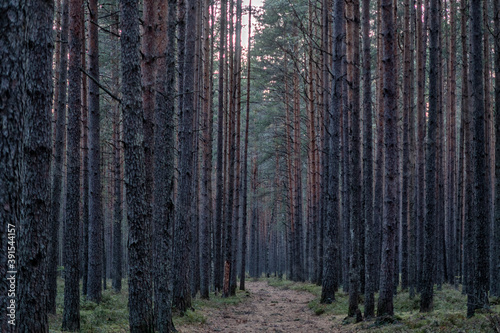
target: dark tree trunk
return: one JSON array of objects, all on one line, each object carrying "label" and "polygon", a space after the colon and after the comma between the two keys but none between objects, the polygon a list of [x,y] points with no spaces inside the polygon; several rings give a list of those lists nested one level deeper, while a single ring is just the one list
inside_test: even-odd
[{"label": "dark tree trunk", "polygon": [[151,273],[148,269],[147,263],[150,252],[150,238],[148,238],[147,213],[145,167],[143,124],[143,113],[141,97],[141,85],[139,23],[139,16],[138,3],[132,0],[121,0],[121,51],[122,73],[122,96],[125,160],[126,195],[127,205],[127,219],[129,226],[128,255],[129,277],[129,320],[131,332],[152,332],[154,328],[153,322]]},{"label": "dark tree trunk", "polygon": [[[89,214],[88,229],[88,280],[87,295],[88,299],[97,303],[101,301],[102,294],[101,281],[103,277],[103,240],[101,235],[103,226],[103,219],[101,189],[100,118],[99,87],[97,82],[90,79],[89,86],[89,135],[88,146],[90,151],[89,158],[89,201],[88,210]],[[95,80],[99,80],[99,62],[98,23],[98,7],[97,0],[91,0],[89,3],[90,18],[89,31],[89,73]]]},{"label": "dark tree trunk", "polygon": [[494,216],[494,232],[492,255],[492,271],[491,290],[493,296],[500,296],[500,0],[493,0],[494,10],[494,27],[496,35],[495,38],[495,60],[494,64],[495,82],[495,139],[496,137],[495,148],[495,200],[494,205],[495,209]]},{"label": "dark tree trunk", "polygon": [[201,189],[201,212],[200,216],[201,220],[201,269],[200,294],[202,298],[209,299],[210,271],[211,244],[210,239],[210,228],[213,219],[212,206],[213,201],[211,188],[212,166],[212,134],[213,128],[212,93],[212,88],[210,79],[211,63],[210,41],[214,38],[210,36],[209,11],[209,2],[205,0],[203,11],[203,32],[204,36],[203,47],[203,126],[203,155]]},{"label": "dark tree trunk", "polygon": [[422,292],[420,306],[420,312],[426,312],[431,311],[433,307],[433,293],[435,262],[436,258],[435,247],[437,216],[436,206],[437,194],[436,183],[437,181],[436,176],[438,116],[438,100],[439,70],[438,58],[440,50],[439,45],[439,23],[438,0],[430,0],[430,22],[429,26],[430,36],[429,59],[430,59],[429,72],[429,104],[427,126],[426,148],[425,171],[425,200],[426,208],[424,226],[424,246],[422,276]]},{"label": "dark tree trunk", "polygon": [[[123,197],[122,193],[123,179],[122,165],[123,161],[122,156],[122,141],[120,121],[121,117],[120,106],[116,100],[113,106],[113,166],[114,186],[113,231],[112,264],[113,268],[112,275],[113,276],[112,287],[116,292],[121,292],[123,273],[122,269],[123,261],[122,228],[123,214]],[[119,69],[119,60],[115,59],[112,64],[112,81],[115,88],[114,92],[117,96],[120,90]],[[112,24],[112,31],[118,35],[119,23],[119,12],[114,12]],[[115,54],[119,54],[119,42],[118,38],[113,38],[113,50]],[[118,10],[117,5],[113,10]]]},{"label": "dark tree trunk", "polygon": [[489,241],[484,241],[489,238],[490,223],[489,214],[489,200],[484,199],[488,194],[488,177],[486,144],[485,117],[483,70],[482,11],[481,0],[470,0],[470,7],[470,60],[470,85],[472,89],[472,98],[471,102],[473,134],[472,141],[472,168],[474,219],[473,217],[474,257],[474,264],[472,278],[472,290],[467,289],[468,301],[467,316],[473,316],[475,309],[488,308],[489,272]]},{"label": "dark tree trunk", "polygon": [[415,7],[411,5],[411,1],[407,1],[406,5],[410,12],[410,24],[408,34],[408,39],[409,47],[407,51],[409,54],[409,63],[408,74],[409,85],[408,89],[409,111],[409,154],[410,158],[409,173],[409,207],[408,248],[408,277],[409,295],[412,300],[415,296],[417,284],[417,204],[418,200],[416,164],[417,145],[416,138],[416,133],[415,129],[416,123],[414,99],[414,80],[415,76],[414,72],[415,68],[414,60],[415,44],[415,25],[416,11]]},{"label": "dark tree trunk", "polygon": [[448,127],[448,137],[447,142],[448,158],[447,163],[448,167],[447,188],[447,217],[446,221],[448,246],[447,250],[448,264],[447,262],[448,283],[455,284],[455,273],[458,260],[456,248],[458,246],[455,233],[457,229],[456,225],[458,220],[456,209],[457,208],[456,199],[456,109],[456,26],[455,22],[456,8],[455,2],[451,1],[450,16],[450,54],[448,70],[448,117],[447,121]]},{"label": "dark tree trunk", "polygon": [[156,81],[157,91],[155,98],[155,119],[156,128],[154,134],[155,149],[154,160],[154,183],[153,192],[154,198],[153,213],[154,231],[153,235],[155,243],[154,252],[154,260],[156,269],[154,274],[155,288],[156,329],[160,332],[168,332],[175,331],[172,320],[172,270],[174,207],[174,163],[175,129],[174,125],[175,109],[175,79],[177,75],[175,68],[175,48],[176,44],[175,31],[177,4],[177,0],[169,0],[168,5],[163,2],[158,2],[156,22],[159,22],[158,29],[159,37],[157,47],[157,53],[160,57],[158,61],[158,68]]},{"label": "dark tree trunk", "polygon": [[[82,74],[82,90],[81,139],[81,148],[82,152],[81,161],[81,180],[82,184],[81,189],[82,202],[81,207],[81,228],[83,229],[80,233],[82,238],[81,241],[80,252],[83,257],[81,261],[82,293],[85,297],[87,294],[88,280],[89,246],[88,248],[89,240],[89,184],[88,131],[89,128],[88,123],[88,93],[87,76]],[[87,69],[86,57],[87,53],[86,45],[87,45],[86,39],[87,35],[85,30],[85,17],[82,15],[82,24],[83,28],[81,34],[82,44],[83,46],[81,52],[81,65],[83,69]]]},{"label": "dark tree trunk", "polygon": [[410,47],[410,5],[408,1],[404,2],[404,32],[403,71],[403,158],[402,162],[403,180],[401,191],[402,196],[401,229],[401,252],[402,256],[401,265],[401,286],[402,290],[408,290],[409,267],[408,254],[409,246],[408,242],[411,211],[409,205],[412,200],[410,182],[410,136],[411,135],[409,130],[411,118],[411,108],[412,102],[410,94],[410,88],[412,83],[410,78],[411,70],[410,64],[411,60]]},{"label": "dark tree trunk", "polygon": [[[379,78],[377,85],[377,106],[378,110],[376,116],[376,146],[375,171],[374,194],[375,192],[373,207],[374,207],[373,218],[374,230],[373,230],[375,241],[376,265],[375,263],[376,272],[380,272],[381,254],[381,236],[383,216],[383,205],[384,191],[383,187],[384,173],[384,110],[383,105],[382,82],[383,64],[382,59],[383,55],[382,50],[382,38],[380,33],[381,29],[381,11],[380,0],[378,0],[378,4],[377,33],[378,39],[377,43],[378,47],[377,54],[377,69]],[[375,281],[375,289],[378,290],[380,283],[380,273],[377,273],[377,277]]]},{"label": "dark tree trunk", "polygon": [[57,82],[59,91],[57,101],[55,101],[55,113],[57,118],[55,128],[55,152],[53,169],[51,201],[51,215],[49,231],[48,263],[47,284],[48,294],[47,305],[49,313],[56,314],[57,276],[57,269],[59,258],[59,235],[60,223],[62,218],[61,205],[62,199],[63,165],[64,131],[65,133],[66,111],[67,81],[68,49],[68,26],[69,22],[68,9],[68,0],[63,0],[62,4],[61,37],[60,43],[62,47],[60,51],[62,55],[60,60],[59,79]]},{"label": "dark tree trunk", "polygon": [[64,233],[64,262],[65,274],[64,307],[62,329],[72,331],[80,329],[80,297],[79,288],[80,266],[79,256],[80,252],[80,216],[80,167],[81,99],[81,81],[82,75],[80,69],[82,44],[81,40],[83,25],[82,26],[83,6],[80,0],[70,1],[69,10],[69,64],[68,77],[69,81],[68,104],[67,169],[68,167],[66,201],[66,217]]},{"label": "dark tree trunk", "polygon": [[[8,248],[12,246],[9,242],[9,237],[14,237],[18,230],[21,211],[22,182],[21,175],[22,168],[23,130],[24,119],[23,113],[27,106],[26,82],[27,76],[26,47],[24,38],[27,12],[27,1],[2,1],[0,5],[0,42],[3,46],[0,50],[0,80],[6,84],[0,85],[0,118],[2,126],[0,160],[0,166],[2,173],[0,180],[0,216],[4,226],[0,232],[0,272],[3,277],[7,277],[7,271],[16,270],[16,262],[8,261]],[[2,278],[0,285],[0,306],[6,310],[10,301],[15,298],[8,297],[8,293],[10,281],[6,278]],[[15,310],[13,318],[4,314],[0,318],[0,332],[15,332],[15,326],[8,324],[8,320],[15,319]],[[15,20],[10,19],[15,16]]]},{"label": "dark tree trunk", "polygon": [[[52,28],[53,24],[54,6],[54,1],[41,2],[32,0],[28,4],[29,19],[28,26],[28,47],[27,51],[28,61],[27,94],[28,106],[24,113],[23,167],[22,182],[31,186],[23,186],[22,193],[21,216],[19,228],[19,252],[18,265],[19,269],[18,286],[18,331],[23,332],[49,332],[46,302],[46,279],[47,251],[46,247],[50,214],[50,176],[52,147],[51,142],[52,76],[52,56],[54,45]],[[15,271],[8,260],[8,271]],[[6,278],[15,274],[7,273]],[[9,237],[8,246],[12,245]],[[12,228],[8,226],[7,231]]]},{"label": "dark tree trunk", "polygon": [[[145,0],[143,3],[143,20],[141,40],[141,86],[142,98],[144,142],[145,184],[145,221],[144,230],[146,239],[151,243],[153,226],[152,215],[152,207],[154,200],[153,189],[154,128],[155,95],[156,87],[155,83],[156,77],[156,64],[158,56],[156,53],[159,35],[156,18],[157,0]],[[149,243],[146,248],[147,254],[143,259],[146,271],[152,274],[152,247]]]},{"label": "dark tree trunk", "polygon": [[252,13],[251,0],[249,3],[248,36],[247,63],[247,91],[246,110],[245,129],[243,167],[243,184],[242,213],[243,211],[242,220],[242,228],[241,239],[242,245],[240,279],[240,290],[245,290],[246,257],[247,253],[247,236],[248,224],[247,220],[248,212],[248,158],[249,132],[250,108],[250,93],[251,61],[251,32],[252,22],[251,24]]},{"label": "dark tree trunk", "polygon": [[[331,170],[328,175],[327,184],[323,185],[328,187],[328,195],[326,203],[326,219],[327,223],[326,242],[326,255],[324,259],[323,267],[321,303],[331,304],[335,299],[335,289],[338,284],[336,271],[337,267],[338,246],[340,218],[340,200],[339,195],[340,175],[339,171],[340,163],[340,118],[342,111],[342,99],[341,99],[343,80],[342,73],[342,60],[343,54],[342,46],[343,42],[342,39],[344,19],[344,0],[335,0],[333,4],[333,44],[331,47],[333,59],[332,74],[332,95],[329,105],[328,112],[324,115],[328,117],[328,140],[325,144],[329,162],[329,170]],[[326,11],[330,9],[327,7],[322,9]]]},{"label": "dark tree trunk", "polygon": [[396,30],[395,19],[393,16],[393,5],[392,0],[382,0],[381,3],[381,25],[383,64],[382,78],[384,118],[385,164],[384,209],[382,231],[382,247],[380,289],[377,312],[377,316],[393,315],[394,275],[396,226],[398,222],[398,207],[397,192],[399,180],[398,169],[399,162],[397,138],[398,129],[397,126],[396,85],[394,44],[396,41]]},{"label": "dark tree trunk", "polygon": [[193,166],[193,118],[195,114],[194,93],[195,37],[192,33],[196,27],[196,14],[197,2],[194,0],[186,1],[186,23],[185,46],[185,56],[183,60],[183,83],[182,87],[183,100],[181,106],[179,122],[179,169],[178,191],[175,218],[175,249],[174,271],[178,275],[174,280],[174,294],[173,305],[182,313],[191,307],[191,298],[189,278],[190,276],[190,253],[191,231],[189,224],[191,220],[189,212],[191,211],[192,198]]},{"label": "dark tree trunk", "polygon": [[223,253],[222,249],[223,239],[223,203],[224,199],[223,160],[224,138],[223,134],[224,124],[224,84],[225,52],[226,30],[227,0],[221,0],[220,30],[219,61],[218,104],[218,125],[216,175],[217,191],[216,197],[215,226],[215,238],[214,247],[215,251],[214,272],[214,287],[216,291],[222,290],[223,276]]},{"label": "dark tree trunk", "polygon": [[423,21],[422,8],[423,5],[422,0],[417,0],[416,38],[417,44],[417,57],[416,61],[417,73],[417,120],[418,126],[417,135],[418,139],[417,158],[417,218],[417,252],[417,290],[421,291],[422,287],[423,258],[424,254],[424,241],[425,197],[425,148],[426,122],[425,115],[426,111],[425,100],[425,78],[426,48],[427,33],[426,20]]},{"label": "dark tree trunk", "polygon": [[363,0],[362,16],[363,54],[363,105],[364,121],[363,168],[363,201],[365,228],[364,260],[365,268],[365,309],[364,313],[365,317],[374,317],[374,303],[375,282],[377,277],[376,266],[377,259],[373,210],[373,154],[372,115],[371,72],[371,53],[370,48],[371,44],[370,31],[370,0]]},{"label": "dark tree trunk", "polygon": [[252,192],[252,204],[250,236],[250,277],[259,277],[259,272],[258,268],[259,264],[259,243],[258,238],[259,232],[259,216],[257,193],[257,183],[258,173],[257,158],[255,155],[252,162],[252,178],[251,182]]}]

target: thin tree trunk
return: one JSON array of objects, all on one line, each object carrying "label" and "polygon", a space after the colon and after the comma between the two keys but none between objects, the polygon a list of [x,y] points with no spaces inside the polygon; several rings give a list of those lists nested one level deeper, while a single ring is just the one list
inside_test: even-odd
[{"label": "thin tree trunk", "polygon": [[52,179],[51,204],[51,213],[48,255],[48,263],[47,284],[48,294],[47,305],[49,313],[56,314],[57,278],[57,270],[59,259],[59,233],[62,217],[61,204],[62,200],[63,174],[64,137],[66,118],[67,86],[67,78],[68,72],[67,68],[68,62],[68,26],[69,22],[68,9],[68,0],[62,0],[62,6],[61,37],[60,41],[61,47],[61,56],[59,72],[59,78],[57,82],[59,91],[54,111],[57,117],[55,128],[55,152]]},{"label": "thin tree trunk", "polygon": [[240,281],[240,290],[245,290],[246,257],[247,251],[247,234],[248,224],[247,220],[248,210],[248,156],[249,134],[250,104],[250,100],[251,56],[251,41],[252,13],[251,0],[249,2],[248,37],[247,62],[247,90],[245,129],[244,147],[243,168],[243,185],[242,192],[243,190],[242,209],[243,214],[242,217],[242,232],[241,236],[242,246],[241,260]]},{"label": "thin tree trunk", "polygon": [[223,286],[222,284],[223,280],[223,253],[222,249],[223,239],[223,206],[224,198],[223,161],[224,137],[223,133],[224,125],[224,76],[226,29],[227,0],[221,0],[220,30],[219,57],[219,64],[218,103],[218,125],[216,177],[217,189],[216,200],[215,223],[215,239],[214,246],[215,250],[214,275],[214,287],[216,291],[221,291]]},{"label": "thin tree trunk", "polygon": [[495,296],[500,296],[500,0],[493,0],[494,9],[495,49],[494,71],[495,75],[495,150],[495,200],[494,205],[495,209],[494,214],[493,247],[492,252],[493,256],[492,265],[492,271],[493,271],[491,283],[492,295]]},{"label": "thin tree trunk", "polygon": [[364,116],[363,171],[363,200],[365,227],[365,242],[364,247],[365,263],[365,306],[364,313],[365,317],[372,317],[375,315],[374,310],[375,303],[374,299],[375,285],[375,281],[377,277],[376,266],[376,253],[373,211],[373,154],[372,115],[371,73],[371,52],[370,48],[371,44],[370,31],[370,0],[363,0],[362,16],[363,56],[363,110]]},{"label": "thin tree trunk", "polygon": [[[89,86],[89,136],[88,145],[90,150],[89,159],[89,203],[88,208],[89,212],[88,233],[88,280],[87,295],[89,300],[100,303],[102,297],[101,280],[103,277],[103,249],[103,240],[101,236],[103,225],[103,218],[101,188],[100,120],[99,88],[98,83],[90,79]],[[97,0],[91,0],[89,3],[90,18],[89,29],[89,74],[98,81],[99,79],[99,58],[98,21],[98,7]]]}]

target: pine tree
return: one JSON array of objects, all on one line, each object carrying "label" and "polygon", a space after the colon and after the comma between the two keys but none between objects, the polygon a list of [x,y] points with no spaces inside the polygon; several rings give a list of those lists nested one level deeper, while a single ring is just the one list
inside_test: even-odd
[{"label": "pine tree", "polygon": [[82,43],[81,39],[83,26],[82,24],[83,8],[82,0],[71,0],[69,6],[69,62],[68,77],[69,81],[68,98],[67,160],[67,167],[66,216],[64,232],[64,262],[65,274],[64,305],[62,330],[80,330],[80,297],[79,288],[80,266],[79,258],[80,250],[80,239],[79,235],[80,223],[80,161],[81,155],[80,151],[81,117],[81,83],[82,75],[80,69]]},{"label": "pine tree", "polygon": [[150,253],[148,249],[148,228],[146,218],[147,211],[146,192],[143,121],[143,113],[141,97],[141,86],[139,24],[139,13],[138,2],[131,0],[121,0],[121,32],[122,96],[124,141],[127,212],[127,219],[129,226],[128,239],[129,293],[129,320],[131,332],[153,332],[152,292],[150,274],[148,266],[144,266],[144,261]]},{"label": "pine tree", "polygon": [[49,313],[56,314],[57,278],[57,268],[59,260],[59,233],[62,217],[61,204],[62,200],[64,139],[65,132],[67,92],[68,60],[68,28],[69,23],[68,8],[68,0],[63,0],[61,6],[62,11],[61,18],[61,45],[60,49],[61,57],[59,64],[59,78],[57,82],[58,86],[58,97],[55,103],[54,111],[57,118],[55,126],[55,149],[53,170],[51,196],[51,215],[49,231],[48,263],[47,284],[48,294],[47,305]]},{"label": "pine tree", "polygon": [[48,230],[50,215],[50,201],[51,135],[52,79],[52,56],[54,45],[52,28],[53,24],[54,1],[38,1],[32,0],[28,4],[29,16],[28,27],[28,65],[27,88],[28,106],[24,113],[23,167],[22,184],[32,184],[22,188],[21,216],[19,228],[18,293],[19,306],[18,311],[18,329],[22,332],[48,332],[48,322],[46,302],[46,286],[47,248]]},{"label": "pine tree", "polygon": [[101,177],[100,126],[99,79],[99,56],[98,19],[98,7],[97,0],[90,0],[89,5],[90,18],[89,31],[89,75],[97,81],[90,80],[89,85],[89,110],[89,129],[88,146],[90,151],[88,165],[89,163],[89,197],[88,212],[89,216],[88,225],[88,279],[87,296],[89,300],[100,303],[102,295],[101,281],[103,277],[103,244],[101,236],[101,231],[103,224]]},{"label": "pine tree", "polygon": [[396,41],[396,28],[392,0],[381,0],[381,25],[383,65],[382,77],[383,97],[384,121],[385,163],[384,208],[382,231],[382,247],[380,289],[380,295],[378,300],[377,313],[378,316],[393,315],[394,311],[393,305],[395,260],[395,232],[398,221],[398,206],[397,199],[398,177],[398,168],[399,162],[397,139],[397,117],[395,63],[394,44]]}]

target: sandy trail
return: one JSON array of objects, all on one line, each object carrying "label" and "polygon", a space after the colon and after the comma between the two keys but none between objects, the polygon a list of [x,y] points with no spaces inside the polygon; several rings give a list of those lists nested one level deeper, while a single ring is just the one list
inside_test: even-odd
[{"label": "sandy trail", "polygon": [[271,286],[265,281],[246,281],[246,287],[250,294],[246,300],[237,305],[227,306],[220,308],[211,308],[199,309],[208,320],[204,325],[195,325],[180,327],[179,331],[183,333],[220,332],[228,333],[245,332],[273,332],[277,333],[300,332],[339,332],[332,320],[332,316],[316,316],[308,307],[308,303],[315,297],[309,293],[292,290],[284,290]]}]

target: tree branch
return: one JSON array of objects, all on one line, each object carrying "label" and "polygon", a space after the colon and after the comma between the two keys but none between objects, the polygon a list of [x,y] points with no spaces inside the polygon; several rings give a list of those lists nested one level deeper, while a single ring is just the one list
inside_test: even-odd
[{"label": "tree branch", "polygon": [[121,99],[119,98],[111,92],[105,87],[95,78],[88,73],[82,68],[80,66],[80,70],[95,83],[105,92],[112,98],[120,103],[121,103]]}]

